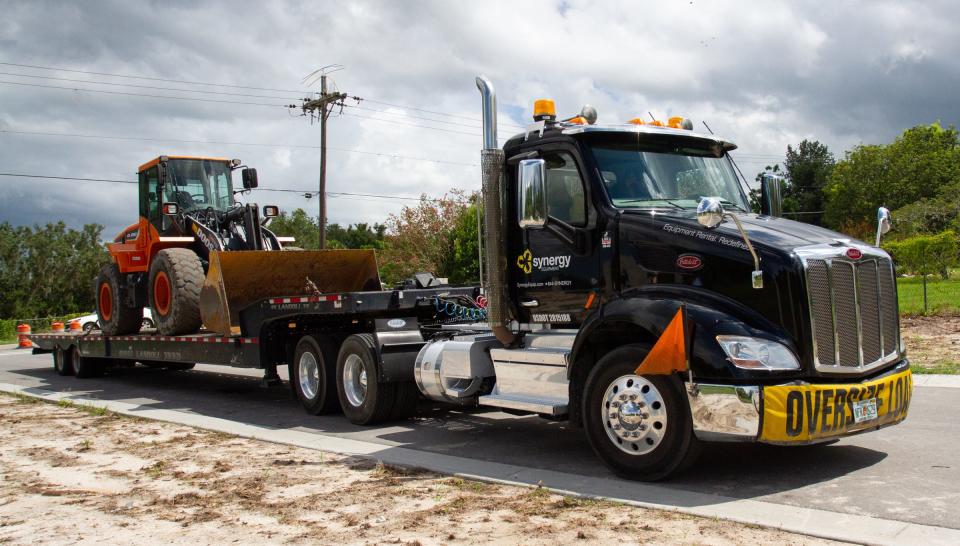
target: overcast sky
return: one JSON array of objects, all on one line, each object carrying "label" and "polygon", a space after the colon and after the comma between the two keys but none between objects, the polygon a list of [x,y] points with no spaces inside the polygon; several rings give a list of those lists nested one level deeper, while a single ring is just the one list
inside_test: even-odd
[{"label": "overcast sky", "polygon": [[[59,2],[0,0],[0,62],[220,85],[208,86],[0,65],[0,172],[132,180],[138,165],[161,154],[234,156],[259,169],[261,188],[315,189],[319,171],[319,127],[282,107],[319,88],[301,85],[304,75],[335,62],[345,68],[330,76],[341,91],[366,99],[330,121],[328,191],[405,196],[441,196],[451,188],[479,189],[480,101],[473,77],[487,73],[499,91],[500,136],[510,136],[529,121],[533,100],[553,97],[561,115],[574,115],[585,102],[597,106],[600,122],[618,123],[651,112],[658,117],[684,115],[739,143],[738,162],[748,178],[782,156],[787,145],[808,137],[827,143],[837,156],[856,143],[886,143],[907,127],[937,121],[956,125],[960,116],[960,33],[955,32],[960,10],[955,2],[740,2],[672,1],[297,2],[97,1]],[[62,220],[75,227],[95,221],[106,226],[106,238],[137,219],[135,185],[0,177],[0,220],[20,225]],[[410,200],[330,197],[330,222],[380,221]],[[316,212],[318,201],[298,194],[258,191],[245,199]],[[161,95],[252,104],[149,98],[132,94]],[[111,91],[118,94],[77,91],[72,88]],[[285,90],[264,91],[230,85]]]}]

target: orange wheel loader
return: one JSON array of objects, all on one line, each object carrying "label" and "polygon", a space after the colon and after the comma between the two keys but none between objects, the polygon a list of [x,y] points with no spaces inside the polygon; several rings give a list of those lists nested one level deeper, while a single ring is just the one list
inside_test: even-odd
[{"label": "orange wheel loader", "polygon": [[122,231],[108,247],[112,260],[100,270],[96,283],[96,300],[100,326],[105,335],[124,335],[139,332],[143,307],[151,308],[158,335],[175,335],[195,332],[203,328],[226,335],[238,333],[238,312],[246,305],[273,294],[293,294],[319,290],[331,291],[380,289],[375,263],[367,252],[344,250],[304,252],[279,252],[292,238],[278,237],[265,226],[279,213],[276,206],[263,206],[262,216],[256,204],[238,204],[234,194],[258,187],[256,169],[242,168],[242,189],[234,190],[232,172],[245,166],[235,159],[177,156],[161,156],[140,166],[138,171],[140,220]]}]

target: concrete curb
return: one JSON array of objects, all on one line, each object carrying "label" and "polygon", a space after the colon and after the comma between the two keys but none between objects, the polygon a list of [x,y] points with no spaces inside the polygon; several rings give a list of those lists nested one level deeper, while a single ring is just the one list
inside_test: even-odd
[{"label": "concrete curb", "polygon": [[918,374],[914,373],[912,376],[914,386],[949,388],[960,388],[960,375],[926,374]]},{"label": "concrete curb", "polygon": [[664,486],[604,478],[594,478],[541,469],[477,460],[288,429],[276,429],[178,411],[148,408],[124,402],[108,401],[0,382],[0,391],[31,396],[53,402],[65,399],[75,403],[101,407],[120,414],[180,424],[264,441],[375,459],[393,465],[421,468],[435,472],[488,482],[526,487],[540,485],[558,493],[581,497],[612,500],[630,505],[757,525],[822,538],[856,543],[890,545],[922,543],[926,546],[960,544],[960,530],[821,510],[672,489]]}]

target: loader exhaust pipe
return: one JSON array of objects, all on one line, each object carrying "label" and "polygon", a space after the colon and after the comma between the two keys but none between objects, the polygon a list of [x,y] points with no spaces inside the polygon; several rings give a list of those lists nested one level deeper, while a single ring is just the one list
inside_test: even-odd
[{"label": "loader exhaust pipe", "polygon": [[492,83],[484,76],[477,76],[476,83],[482,97],[482,105],[483,149],[481,153],[482,189],[484,207],[485,235],[487,247],[486,257],[488,321],[494,335],[505,346],[510,347],[517,341],[517,337],[509,328],[510,318],[504,277],[507,270],[507,263],[504,253],[502,203],[503,205],[502,176],[504,161],[504,151],[498,147],[496,118],[497,112],[495,91]]}]

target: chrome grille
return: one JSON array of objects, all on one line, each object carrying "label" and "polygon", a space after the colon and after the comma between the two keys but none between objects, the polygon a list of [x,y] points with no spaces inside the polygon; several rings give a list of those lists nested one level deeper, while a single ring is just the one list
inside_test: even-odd
[{"label": "chrome grille", "polygon": [[806,269],[807,288],[816,368],[825,372],[846,372],[872,369],[896,358],[899,335],[896,297],[892,264],[885,255],[865,255],[859,260],[850,260],[833,246],[828,249],[821,248],[799,253]]}]

